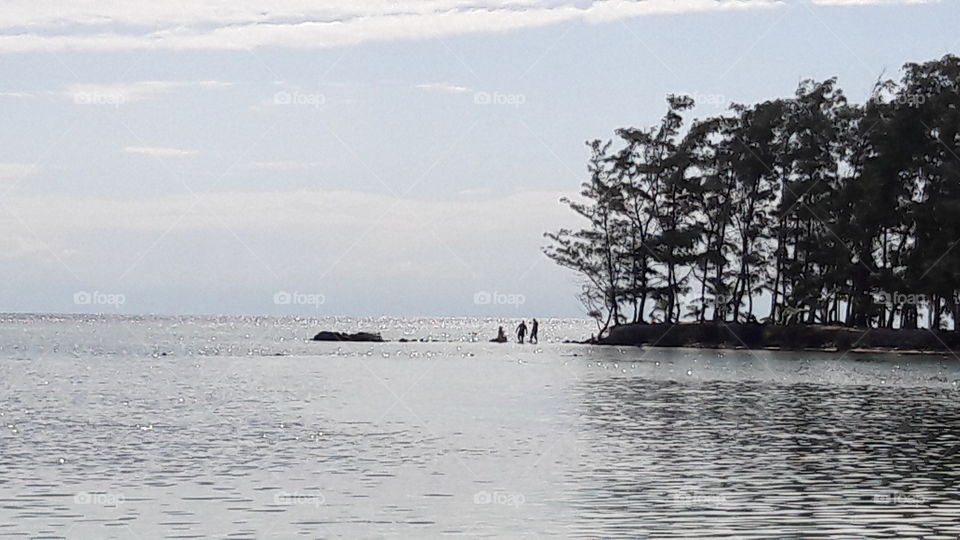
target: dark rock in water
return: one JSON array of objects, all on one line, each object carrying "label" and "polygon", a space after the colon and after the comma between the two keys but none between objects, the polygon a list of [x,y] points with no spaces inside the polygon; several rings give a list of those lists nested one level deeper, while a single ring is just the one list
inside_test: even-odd
[{"label": "dark rock in water", "polygon": [[349,342],[383,342],[384,340],[379,333],[360,332],[356,333],[346,333],[325,331],[321,331],[312,338],[313,341],[326,341]]}]

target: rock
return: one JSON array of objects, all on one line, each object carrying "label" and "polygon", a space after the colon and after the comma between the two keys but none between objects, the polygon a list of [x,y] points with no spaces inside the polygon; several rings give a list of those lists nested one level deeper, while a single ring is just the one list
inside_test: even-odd
[{"label": "rock", "polygon": [[325,331],[321,331],[312,338],[313,341],[357,342],[383,342],[384,340],[379,333],[362,332],[354,333],[346,333]]}]

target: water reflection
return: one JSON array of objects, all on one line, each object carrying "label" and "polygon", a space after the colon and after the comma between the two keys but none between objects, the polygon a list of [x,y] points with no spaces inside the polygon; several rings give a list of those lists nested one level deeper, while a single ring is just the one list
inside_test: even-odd
[{"label": "water reflection", "polygon": [[578,536],[682,538],[727,537],[859,538],[950,537],[960,534],[960,504],[955,486],[960,475],[960,415],[950,390],[816,385],[812,384],[774,385],[757,382],[708,381],[697,384],[626,378],[582,382],[586,461],[568,471],[572,503],[579,511],[573,526]]}]

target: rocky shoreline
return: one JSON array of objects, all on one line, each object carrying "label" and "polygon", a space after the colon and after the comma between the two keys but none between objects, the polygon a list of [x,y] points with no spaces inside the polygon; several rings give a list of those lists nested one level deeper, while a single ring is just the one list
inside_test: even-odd
[{"label": "rocky shoreline", "polygon": [[592,342],[603,345],[708,348],[731,348],[777,350],[813,350],[829,352],[855,351],[860,352],[945,353],[960,349],[960,332],[948,332],[923,329],[908,330],[898,329],[867,329],[836,326],[806,325],[774,325],[754,323],[709,323],[667,324],[658,323],[622,325],[611,329],[607,336]]}]

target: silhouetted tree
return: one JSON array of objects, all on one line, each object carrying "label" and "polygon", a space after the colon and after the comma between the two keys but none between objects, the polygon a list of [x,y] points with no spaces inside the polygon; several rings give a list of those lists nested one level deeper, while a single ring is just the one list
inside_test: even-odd
[{"label": "silhouetted tree", "polygon": [[943,328],[951,318],[954,330],[960,329],[960,246],[960,58],[950,55],[935,61],[906,65],[901,81],[879,80],[864,105],[850,104],[834,79],[801,82],[794,96],[750,105],[734,105],[728,114],[691,122],[684,133],[684,114],[695,105],[689,97],[669,95],[667,112],[657,126],[617,129],[619,147],[612,150],[612,142],[592,141],[588,179],[578,199],[563,201],[586,220],[586,228],[548,233],[547,256],[585,277],[582,299],[603,333],[611,324],[642,323],[652,314],[671,324],[685,319],[740,322],[757,316],[757,298],[770,294],[769,320],[776,323],[839,324],[861,327],[916,328],[923,312],[930,328]]},{"label": "silhouetted tree", "polygon": [[580,299],[587,306],[591,316],[597,320],[599,335],[603,334],[611,323],[617,324],[622,323],[619,310],[620,296],[625,275],[624,268],[625,258],[621,244],[624,228],[617,216],[623,212],[623,198],[621,186],[610,172],[608,153],[611,143],[596,140],[589,143],[592,155],[588,168],[591,178],[583,184],[580,199],[574,200],[565,198],[561,201],[587,220],[587,227],[577,231],[563,229],[556,233],[546,233],[546,237],[554,242],[545,249],[546,254],[558,264],[575,270],[584,280]]}]

